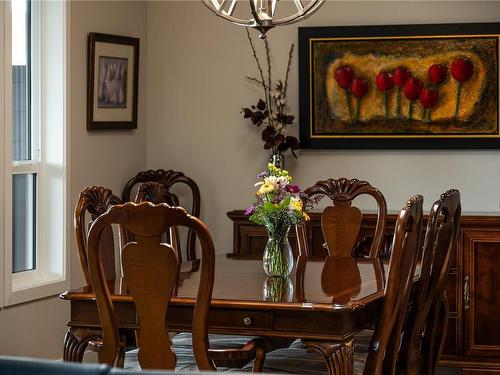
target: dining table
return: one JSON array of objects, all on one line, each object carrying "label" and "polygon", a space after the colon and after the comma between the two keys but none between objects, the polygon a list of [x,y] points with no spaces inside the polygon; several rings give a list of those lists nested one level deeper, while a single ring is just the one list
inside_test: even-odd
[{"label": "dining table", "polygon": [[[349,257],[327,257],[323,260],[308,259],[304,256],[298,257],[291,275],[287,278],[267,277],[261,260],[239,259],[228,254],[217,254],[215,258],[215,278],[208,322],[209,333],[254,336],[262,337],[270,342],[290,342],[300,338],[308,349],[320,353],[324,358],[330,374],[345,373],[352,373],[353,337],[376,322],[382,308],[388,263],[384,260]],[[89,341],[101,337],[100,321],[94,294],[90,285],[66,291],[59,296],[71,304],[71,315],[64,341],[64,361],[82,361],[85,349]],[[178,282],[168,308],[166,322],[169,332],[190,332],[200,274],[200,260],[181,262]],[[108,282],[118,324],[121,329],[135,330],[139,329],[135,307],[124,278],[117,278]]]}]

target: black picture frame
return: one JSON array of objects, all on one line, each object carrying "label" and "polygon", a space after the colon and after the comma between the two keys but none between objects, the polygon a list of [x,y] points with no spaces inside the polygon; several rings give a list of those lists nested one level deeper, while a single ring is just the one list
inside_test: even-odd
[{"label": "black picture frame", "polygon": [[[500,23],[464,23],[460,24],[430,24],[408,25],[363,26],[343,27],[302,27],[298,28],[299,48],[299,65],[300,143],[302,149],[493,149],[500,148],[499,93],[499,63]],[[326,88],[322,88],[323,92],[314,90],[320,85],[315,86],[313,74],[314,64],[313,49],[317,41],[356,40],[370,40],[370,44],[382,40],[417,39],[429,40],[433,38],[480,38],[496,38],[495,88],[487,92],[493,92],[496,96],[496,127],[492,122],[488,125],[496,129],[490,134],[438,134],[434,135],[416,134],[354,134],[344,133],[335,135],[335,131],[321,133],[317,132],[317,111],[315,105],[318,98],[322,100],[320,94],[325,95]]]},{"label": "black picture frame", "polygon": [[[89,33],[88,40],[87,83],[87,131],[104,130],[112,130],[133,129],[137,129],[138,109],[138,98],[140,42],[139,38],[98,33]],[[99,89],[96,84],[96,74],[100,74],[96,69],[98,59],[107,59],[110,61],[122,60],[128,64],[128,59],[108,53],[100,54],[96,52],[96,43],[103,43],[108,46],[114,45],[130,47],[134,50],[130,54],[133,58],[132,66],[125,65],[125,80],[121,84],[123,94],[120,99],[119,103],[100,106]],[[122,110],[123,114],[121,113],[108,119],[103,115],[97,118],[96,113],[96,102],[100,110],[117,111]],[[131,79],[128,73],[131,69]],[[130,94],[131,98],[127,99]]]}]

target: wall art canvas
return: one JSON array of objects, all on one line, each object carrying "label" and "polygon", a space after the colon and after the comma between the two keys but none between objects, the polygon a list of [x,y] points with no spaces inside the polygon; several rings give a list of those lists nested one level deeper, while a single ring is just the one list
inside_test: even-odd
[{"label": "wall art canvas", "polygon": [[500,23],[476,24],[407,25],[389,26],[299,28],[300,78],[300,120],[302,148],[498,148],[500,144],[499,117],[499,49]]},{"label": "wall art canvas", "polygon": [[138,81],[139,47],[139,39],[121,36],[93,33],[89,33],[88,56],[87,121],[87,130],[136,129],[137,125]]}]

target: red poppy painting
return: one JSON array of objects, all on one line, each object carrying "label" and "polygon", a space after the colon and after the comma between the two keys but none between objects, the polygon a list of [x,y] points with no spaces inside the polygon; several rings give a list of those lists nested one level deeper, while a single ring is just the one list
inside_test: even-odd
[{"label": "red poppy painting", "polygon": [[299,28],[300,76],[301,148],[499,148],[500,142],[498,112],[500,23],[484,24],[460,24],[307,28]]}]

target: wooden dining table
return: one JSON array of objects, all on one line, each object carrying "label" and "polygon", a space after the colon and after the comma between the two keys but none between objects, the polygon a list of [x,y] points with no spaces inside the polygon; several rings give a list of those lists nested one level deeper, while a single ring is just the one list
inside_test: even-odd
[{"label": "wooden dining table", "polygon": [[[283,279],[266,277],[262,267],[262,261],[238,259],[225,254],[216,255],[215,266],[215,280],[208,324],[209,333],[259,336],[277,342],[300,338],[308,348],[323,355],[330,373],[338,373],[339,369],[349,367],[348,372],[352,372],[353,336],[373,324],[381,311],[388,265],[385,261],[360,258],[350,258],[326,257],[324,261],[310,260],[300,256],[290,277]],[[91,287],[85,286],[78,289],[66,291],[59,297],[71,303],[71,319],[68,323],[69,328],[64,341],[64,361],[82,361],[84,351],[89,341],[100,336],[100,321],[94,294]],[[167,325],[170,332],[191,331],[192,318],[199,281],[199,260],[181,263],[179,281],[167,313]],[[120,278],[108,282],[120,329],[134,330],[139,328],[135,308],[124,279]]]}]

